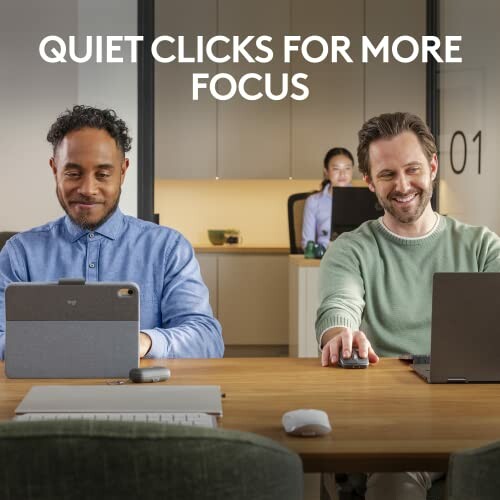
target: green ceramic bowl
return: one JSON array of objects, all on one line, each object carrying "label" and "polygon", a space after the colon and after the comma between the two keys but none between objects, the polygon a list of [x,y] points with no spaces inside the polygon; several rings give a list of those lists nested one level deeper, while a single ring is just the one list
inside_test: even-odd
[{"label": "green ceramic bowl", "polygon": [[226,230],[210,229],[208,231],[208,237],[210,242],[214,245],[220,245],[224,244],[225,240],[225,236]]}]

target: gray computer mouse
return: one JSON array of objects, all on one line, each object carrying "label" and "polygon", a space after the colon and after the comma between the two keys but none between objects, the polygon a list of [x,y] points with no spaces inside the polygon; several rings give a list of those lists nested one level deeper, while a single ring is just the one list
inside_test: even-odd
[{"label": "gray computer mouse", "polygon": [[344,368],[366,368],[369,366],[369,362],[368,358],[361,358],[359,355],[358,349],[353,347],[351,351],[351,355],[348,359],[343,357],[342,348],[340,349],[339,354],[338,366]]},{"label": "gray computer mouse", "polygon": [[314,409],[298,409],[287,412],[283,415],[282,420],[283,427],[286,433],[296,436],[309,437],[321,436],[331,432],[331,426],[326,412]]}]

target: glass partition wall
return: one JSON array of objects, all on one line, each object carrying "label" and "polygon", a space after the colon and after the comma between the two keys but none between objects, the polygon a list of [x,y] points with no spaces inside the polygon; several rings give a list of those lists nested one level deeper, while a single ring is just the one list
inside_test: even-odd
[{"label": "glass partition wall", "polygon": [[498,29],[498,19],[500,15],[500,4],[493,0],[480,0],[473,2],[466,0],[440,0],[440,35],[461,35],[461,63],[439,65],[440,111],[440,212],[457,218],[468,223],[487,226],[495,232],[500,233],[500,170],[496,164],[500,155],[500,37]]}]

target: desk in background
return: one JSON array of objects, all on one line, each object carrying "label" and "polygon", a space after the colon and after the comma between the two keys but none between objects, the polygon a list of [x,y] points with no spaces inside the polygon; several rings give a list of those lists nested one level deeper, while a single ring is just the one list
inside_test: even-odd
[{"label": "desk in background", "polygon": [[320,260],[314,259],[305,259],[303,255],[289,255],[289,355],[296,357],[315,357],[319,354],[315,331],[315,323],[317,310],[319,306],[319,272]]},{"label": "desk in background", "polygon": [[[429,385],[412,372],[408,365],[393,359],[383,359],[380,363],[365,370],[348,370],[320,367],[318,359],[299,358],[226,358],[209,360],[143,360],[143,366],[164,365],[171,369],[173,375],[167,384],[219,384],[224,392],[222,427],[252,432],[269,437],[300,454],[306,472],[339,471],[390,471],[425,470],[445,471],[450,452],[475,447],[500,439],[500,384]],[[332,434],[319,438],[303,438],[287,436],[281,426],[282,413],[296,408],[321,408],[329,414],[333,429]],[[104,380],[18,380],[5,378],[2,365],[0,369],[0,420],[12,419],[15,408],[32,385],[49,384],[103,384]]]}]

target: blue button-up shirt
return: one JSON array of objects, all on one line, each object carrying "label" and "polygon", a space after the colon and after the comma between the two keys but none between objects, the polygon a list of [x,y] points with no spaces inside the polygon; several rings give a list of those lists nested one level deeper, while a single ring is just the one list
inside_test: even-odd
[{"label": "blue button-up shirt", "polygon": [[302,248],[304,249],[308,241],[313,241],[323,245],[326,249],[330,243],[332,204],[332,196],[329,191],[330,184],[326,184],[322,191],[312,194],[307,198],[304,206],[302,232]]},{"label": "blue button-up shirt", "polygon": [[132,281],[140,286],[140,329],[152,338],[152,346],[146,357],[150,358],[197,357],[222,357],[224,349],[220,324],[213,316],[208,299],[208,291],[201,278],[199,266],[190,243],[175,230],[123,215],[118,208],[105,223],[93,231],[85,230],[76,225],[66,216],[42,226],[16,235],[7,242],[0,254],[0,354],[3,360],[5,347],[5,288],[11,282],[54,282],[62,278],[79,277],[89,282],[104,281]]}]

